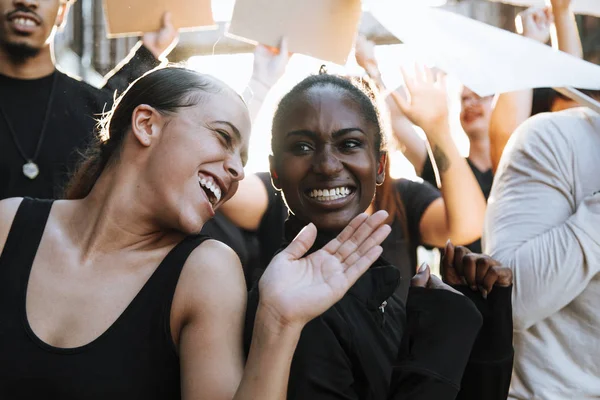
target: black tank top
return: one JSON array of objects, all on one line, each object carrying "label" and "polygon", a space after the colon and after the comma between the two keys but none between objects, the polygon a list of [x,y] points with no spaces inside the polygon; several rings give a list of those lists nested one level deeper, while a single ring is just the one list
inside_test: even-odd
[{"label": "black tank top", "polygon": [[176,286],[183,266],[190,253],[208,237],[204,236],[190,237],[173,248],[119,318],[99,338],[81,347],[67,349],[55,348],[41,341],[32,331],[27,320],[25,307],[27,286],[30,272],[52,205],[51,201],[24,199],[17,212],[4,249],[0,257],[0,399],[12,400],[25,399],[29,400],[50,399],[72,400],[119,399],[180,399],[179,359],[170,332],[170,309]]}]

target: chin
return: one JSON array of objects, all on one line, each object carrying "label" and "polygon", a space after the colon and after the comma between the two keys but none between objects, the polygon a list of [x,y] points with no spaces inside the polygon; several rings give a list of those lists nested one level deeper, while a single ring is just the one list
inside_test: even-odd
[{"label": "chin", "polygon": [[3,42],[2,46],[11,58],[24,61],[30,58],[37,56],[40,52],[41,48],[32,45],[26,42],[21,42],[16,41],[12,42]]}]

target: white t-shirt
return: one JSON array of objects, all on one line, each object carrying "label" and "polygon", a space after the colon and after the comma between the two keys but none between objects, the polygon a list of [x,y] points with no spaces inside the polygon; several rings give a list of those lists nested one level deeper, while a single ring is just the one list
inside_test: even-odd
[{"label": "white t-shirt", "polygon": [[600,398],[600,269],[600,116],[587,108],[577,108],[557,113],[536,115],[518,128],[509,142],[502,157],[489,200],[484,232],[484,251],[511,268],[514,274],[513,305],[515,360],[510,399],[579,400]]}]

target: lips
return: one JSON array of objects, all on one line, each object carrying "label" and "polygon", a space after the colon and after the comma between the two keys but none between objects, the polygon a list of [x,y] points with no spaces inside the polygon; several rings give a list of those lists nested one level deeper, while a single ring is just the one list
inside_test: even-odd
[{"label": "lips", "polygon": [[206,173],[198,173],[198,182],[200,187],[205,193],[213,209],[224,199],[226,198],[228,192],[228,188],[216,177],[210,174]]},{"label": "lips", "polygon": [[13,29],[14,30],[19,33],[32,33],[36,28],[40,26],[41,20],[31,13],[18,12],[14,12],[9,15],[8,20]]}]

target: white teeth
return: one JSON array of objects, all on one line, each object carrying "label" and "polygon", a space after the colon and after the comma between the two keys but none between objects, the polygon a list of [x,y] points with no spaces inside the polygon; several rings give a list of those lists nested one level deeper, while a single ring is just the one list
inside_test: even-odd
[{"label": "white teeth", "polygon": [[339,188],[325,189],[321,190],[313,189],[308,192],[309,196],[310,197],[319,201],[331,201],[347,197],[352,191],[347,187],[337,187]]},{"label": "white teeth", "polygon": [[211,176],[208,178],[201,178],[200,181],[200,185],[211,191],[215,197],[214,205],[220,201],[222,193],[218,185]]},{"label": "white teeth", "polygon": [[33,20],[26,18],[16,18],[14,21],[18,24],[28,26],[35,26],[36,24]]}]

